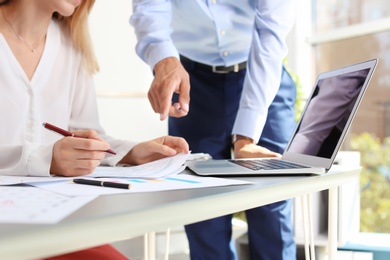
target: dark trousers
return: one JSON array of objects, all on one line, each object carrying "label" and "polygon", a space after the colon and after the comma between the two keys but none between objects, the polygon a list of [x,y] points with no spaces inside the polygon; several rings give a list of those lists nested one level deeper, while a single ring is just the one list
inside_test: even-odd
[{"label": "dark trousers", "polygon": [[[239,105],[245,74],[245,69],[236,73],[222,74],[216,74],[197,67],[195,63],[188,61],[182,61],[190,76],[191,90],[190,95],[191,99],[189,114],[182,118],[169,118],[169,134],[183,137],[189,142],[190,150],[194,153],[202,152],[209,153],[214,159],[231,158],[231,132]],[[267,259],[273,260],[282,259],[296,259],[296,249],[293,237],[291,214],[291,199],[252,209],[245,211],[248,223],[248,232],[250,255],[252,260]],[[291,135],[295,125],[294,118],[294,106],[296,94],[295,84],[284,68],[281,77],[282,81],[277,95],[269,108],[266,124],[258,144],[277,152],[282,153]],[[231,224],[232,215],[228,215],[188,225],[185,228],[189,242],[191,259],[196,260],[227,260],[234,259],[234,255],[229,245],[232,233]]]}]

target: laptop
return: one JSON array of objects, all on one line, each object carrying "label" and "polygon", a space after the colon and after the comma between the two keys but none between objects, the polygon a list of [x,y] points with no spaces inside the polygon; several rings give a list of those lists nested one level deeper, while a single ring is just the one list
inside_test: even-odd
[{"label": "laptop", "polygon": [[319,175],[328,172],[334,161],[339,149],[343,142],[363,97],[377,64],[377,58],[367,61],[340,68],[319,74],[313,89],[308,98],[303,111],[295,129],[281,158],[222,159],[216,160],[191,161],[187,163],[187,167],[198,175],[208,176],[273,175]]}]

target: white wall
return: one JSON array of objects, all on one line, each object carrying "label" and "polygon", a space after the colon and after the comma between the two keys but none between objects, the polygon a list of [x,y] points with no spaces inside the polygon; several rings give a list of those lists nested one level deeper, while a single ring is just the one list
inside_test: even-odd
[{"label": "white wall", "polygon": [[313,75],[312,62],[312,47],[309,41],[312,32],[311,9],[311,2],[307,0],[303,1],[296,1],[296,17],[294,25],[287,38],[288,51],[288,66],[295,74],[299,76],[300,82],[302,86],[306,97],[311,91],[316,75]]},{"label": "white wall", "polygon": [[95,76],[95,80],[98,96],[98,103],[101,122],[107,133],[117,138],[128,139],[138,141],[150,139],[167,134],[167,122],[160,122],[159,115],[155,114],[152,109],[146,96],[146,94],[152,80],[152,74],[150,68],[135,54],[136,37],[133,29],[128,22],[131,14],[131,1],[127,0],[116,0],[114,1],[96,1],[90,17],[90,28],[95,51],[100,65],[100,72]]}]

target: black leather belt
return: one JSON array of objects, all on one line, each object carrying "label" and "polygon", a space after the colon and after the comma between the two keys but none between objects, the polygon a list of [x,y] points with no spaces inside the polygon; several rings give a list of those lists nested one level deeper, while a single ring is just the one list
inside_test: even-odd
[{"label": "black leather belt", "polygon": [[226,74],[232,72],[237,72],[243,69],[246,69],[246,62],[244,62],[230,66],[227,67],[223,66],[212,66],[194,61],[187,58],[181,55],[180,56],[180,60],[182,61],[189,62],[193,63],[196,67],[215,73],[222,74]]}]

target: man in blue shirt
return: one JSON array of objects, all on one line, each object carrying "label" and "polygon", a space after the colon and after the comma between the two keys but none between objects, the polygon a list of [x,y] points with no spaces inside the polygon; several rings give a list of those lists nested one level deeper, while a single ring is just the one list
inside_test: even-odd
[{"label": "man in blue shirt", "polygon": [[[134,26],[138,41],[135,52],[152,68],[155,76],[148,93],[148,97],[154,111],[160,114],[160,119],[164,120],[169,116],[169,134],[184,137],[188,142],[192,151],[209,153],[214,159],[230,158],[232,145],[234,149],[234,157],[239,158],[280,156],[288,141],[294,126],[295,84],[282,65],[283,60],[287,54],[285,39],[293,24],[295,5],[293,0],[168,0],[133,0],[133,14],[129,22]],[[251,259],[294,259],[296,253],[291,220],[291,200],[252,209],[246,211],[250,254]],[[189,242],[191,259],[234,259],[234,251],[230,248],[231,232],[231,215],[229,215],[185,226]]]}]

